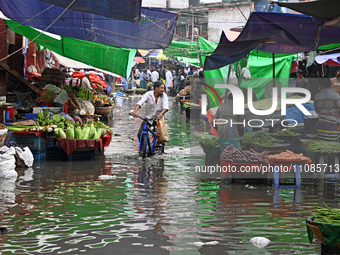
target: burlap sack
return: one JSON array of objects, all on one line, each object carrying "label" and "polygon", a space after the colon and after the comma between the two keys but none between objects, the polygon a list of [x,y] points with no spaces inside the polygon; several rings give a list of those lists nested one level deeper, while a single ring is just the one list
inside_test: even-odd
[{"label": "burlap sack", "polygon": [[157,133],[158,133],[160,137],[160,141],[163,142],[169,142],[169,138],[167,129],[164,119],[164,117],[162,118],[161,119],[157,121]]}]

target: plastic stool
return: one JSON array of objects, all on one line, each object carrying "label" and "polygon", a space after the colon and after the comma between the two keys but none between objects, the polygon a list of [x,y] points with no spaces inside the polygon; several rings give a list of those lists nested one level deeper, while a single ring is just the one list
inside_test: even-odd
[{"label": "plastic stool", "polygon": [[[334,157],[334,165],[339,165],[339,155],[335,154],[321,154],[316,157],[316,161],[315,164],[319,164],[322,165],[327,163],[327,165],[326,170],[330,170],[331,174],[335,175],[336,177],[338,174],[340,174],[335,171],[335,167],[334,167],[330,169],[329,166],[329,165],[333,165],[328,163],[329,162],[328,158],[333,157]],[[319,174],[321,174],[321,178],[329,178],[329,174],[324,171],[323,171]]]},{"label": "plastic stool", "polygon": [[335,164],[339,164],[339,156],[335,154],[320,154],[318,158],[317,159],[318,162],[316,163],[323,164],[324,164],[326,160],[325,161],[326,157],[328,160],[328,157],[334,157],[335,162],[333,163]]},{"label": "plastic stool", "polygon": [[[300,188],[301,186],[301,181],[300,166],[299,164],[295,164],[294,167],[295,167],[294,171],[294,175],[295,183],[294,185],[286,185],[282,186],[281,184],[281,187],[290,186],[295,186],[296,188]],[[274,188],[278,188],[280,186],[279,181],[280,183],[280,166],[274,166],[273,181],[273,186]],[[290,166],[289,164],[288,166]]]}]

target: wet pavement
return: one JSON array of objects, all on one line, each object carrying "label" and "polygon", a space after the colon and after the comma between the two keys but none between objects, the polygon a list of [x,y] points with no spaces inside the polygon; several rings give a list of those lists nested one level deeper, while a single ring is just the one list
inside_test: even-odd
[{"label": "wet pavement", "polygon": [[[148,158],[143,161],[138,155],[138,142],[136,135],[141,120],[129,117],[128,112],[132,110],[139,96],[132,96],[117,103],[113,111],[112,127],[114,136],[110,146],[105,149],[105,155],[90,161],[48,161],[35,164],[33,169],[17,169],[19,176],[16,182],[10,183],[0,179],[0,227],[5,227],[9,233],[0,235],[0,254],[175,254],[192,255],[203,254],[320,254],[320,243],[315,241],[310,246],[306,233],[305,221],[312,213],[315,206],[321,206],[324,201],[331,207],[337,205],[340,195],[338,181],[322,181],[304,177],[301,189],[287,188],[273,189],[271,185],[253,185],[255,189],[250,189],[243,183],[232,183],[220,178],[207,177],[193,170],[193,164],[204,164],[204,157],[200,151],[194,155],[190,154],[190,139],[192,124],[188,122],[172,98],[166,120],[171,141],[165,148],[165,154]],[[258,236],[265,237],[272,241],[264,250],[250,244],[249,239]],[[195,129],[208,131],[208,125],[201,119],[195,125]],[[99,175],[116,175],[114,180],[99,180]]]}]

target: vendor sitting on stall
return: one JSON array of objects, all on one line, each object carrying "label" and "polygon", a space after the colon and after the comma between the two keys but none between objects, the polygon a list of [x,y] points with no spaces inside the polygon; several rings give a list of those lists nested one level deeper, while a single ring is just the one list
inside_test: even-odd
[{"label": "vendor sitting on stall", "polygon": [[340,135],[338,127],[340,122],[340,97],[338,93],[334,92],[331,88],[331,84],[329,79],[322,79],[322,84],[320,84],[321,90],[320,92],[316,94],[314,101],[315,112],[319,115],[319,120],[317,126],[318,139],[322,140],[331,141],[335,142],[339,141]]},{"label": "vendor sitting on stall", "polygon": [[94,88],[93,89],[92,83],[89,78],[90,74],[89,72],[85,72],[85,76],[81,79],[81,87],[87,90],[88,91],[92,92],[93,94],[97,94],[97,93]]},{"label": "vendor sitting on stall", "polygon": [[66,90],[62,90],[57,96],[54,100],[54,105],[57,107],[61,107],[61,108],[64,113],[64,104],[67,102],[69,102],[71,106],[75,109],[81,110],[81,108],[77,100],[75,95],[78,94],[79,90],[79,88],[77,87],[73,87],[71,91]]},{"label": "vendor sitting on stall", "polygon": [[183,89],[181,89],[177,95],[177,97],[184,96],[190,96],[191,86],[189,86],[191,85],[187,86]]}]

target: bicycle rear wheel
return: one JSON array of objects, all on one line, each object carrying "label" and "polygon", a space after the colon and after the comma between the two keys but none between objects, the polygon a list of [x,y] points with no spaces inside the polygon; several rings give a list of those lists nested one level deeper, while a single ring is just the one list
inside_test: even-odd
[{"label": "bicycle rear wheel", "polygon": [[147,136],[148,135],[144,134],[142,136],[142,142],[141,140],[142,145],[141,148],[142,158],[144,159],[146,157],[147,153]]}]

